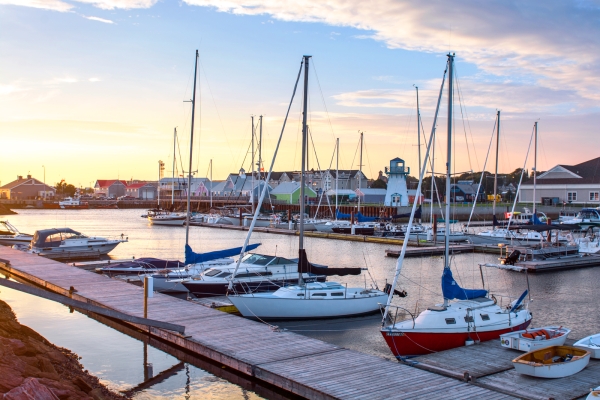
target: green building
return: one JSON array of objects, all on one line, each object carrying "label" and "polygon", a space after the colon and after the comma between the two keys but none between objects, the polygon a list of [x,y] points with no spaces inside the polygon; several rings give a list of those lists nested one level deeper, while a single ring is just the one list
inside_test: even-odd
[{"label": "green building", "polygon": [[[270,192],[272,199],[284,201],[288,204],[299,204],[300,196],[300,182],[282,182]],[[305,196],[309,199],[314,199],[317,197],[317,193],[312,189],[305,185]]]}]

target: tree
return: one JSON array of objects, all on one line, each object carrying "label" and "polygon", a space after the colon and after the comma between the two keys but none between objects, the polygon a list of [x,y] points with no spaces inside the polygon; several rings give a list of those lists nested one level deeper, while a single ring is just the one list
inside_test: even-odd
[{"label": "tree", "polygon": [[75,186],[71,184],[67,184],[64,180],[62,180],[54,186],[56,190],[57,195],[63,196],[63,197],[67,196],[71,196],[71,197],[75,195],[76,190]]},{"label": "tree", "polygon": [[380,179],[374,180],[370,187],[370,188],[377,189],[375,188],[383,189],[387,189],[387,183],[384,181]]}]

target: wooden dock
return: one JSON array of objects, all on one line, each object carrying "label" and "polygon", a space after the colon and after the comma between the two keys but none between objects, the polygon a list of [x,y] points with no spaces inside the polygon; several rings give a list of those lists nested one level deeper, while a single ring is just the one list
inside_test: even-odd
[{"label": "wooden dock", "polygon": [[516,266],[527,268],[529,272],[543,272],[550,271],[571,269],[591,267],[600,266],[600,255],[591,254],[593,255],[573,256],[566,256],[547,260],[533,261],[520,261],[515,263]]},{"label": "wooden dock", "polygon": [[[405,257],[426,257],[430,256],[443,255],[445,250],[444,246],[438,246],[420,247],[407,247]],[[450,254],[458,254],[468,252],[474,252],[474,246],[469,244],[462,245],[450,245]],[[401,249],[386,249],[385,252],[387,257],[400,257]]]},{"label": "wooden dock", "polygon": [[[466,347],[462,347],[418,357],[406,362],[416,368],[459,379],[468,379],[473,385],[525,399],[540,400],[546,400],[550,398],[557,400],[566,400],[577,399],[587,395],[591,389],[600,385],[600,360],[592,359],[584,370],[574,375],[565,378],[551,379],[536,378],[519,374],[514,370],[511,360],[524,353],[502,347],[498,340],[494,340]],[[566,345],[572,345],[575,341],[568,338]]]},{"label": "wooden dock", "polygon": [[[136,324],[126,323],[153,337],[197,355],[206,358],[295,395],[313,399],[427,399],[435,397],[470,399],[513,399],[511,395],[431,372],[343,348],[287,331],[281,331],[272,326],[248,320],[166,295],[156,294],[148,300],[148,318],[185,326],[185,335],[163,329]],[[143,289],[126,283],[48,259],[0,246],[0,268],[8,274],[68,297],[135,316],[143,316]]]}]

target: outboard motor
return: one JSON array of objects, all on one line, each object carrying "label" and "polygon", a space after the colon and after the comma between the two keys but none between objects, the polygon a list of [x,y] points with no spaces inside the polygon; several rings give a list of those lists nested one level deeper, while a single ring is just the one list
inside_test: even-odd
[{"label": "outboard motor", "polygon": [[[405,291],[400,291],[396,289],[394,289],[394,295],[396,295],[400,297],[405,297],[407,296],[407,292]],[[389,283],[386,283],[384,288],[383,291],[385,293],[389,295],[390,294],[391,286],[393,286]]]},{"label": "outboard motor", "polygon": [[503,264],[508,265],[514,265],[516,261],[518,261],[521,254],[521,252],[517,249],[515,249],[504,259],[502,261]]}]

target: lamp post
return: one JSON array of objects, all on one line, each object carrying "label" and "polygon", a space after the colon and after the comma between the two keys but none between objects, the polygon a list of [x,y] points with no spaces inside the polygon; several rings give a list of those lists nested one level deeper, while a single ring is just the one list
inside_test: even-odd
[{"label": "lamp post", "polygon": [[46,192],[45,175],[45,167],[43,164],[42,167],[44,170],[43,176],[44,188],[44,194],[43,196],[45,201],[46,197]]}]

